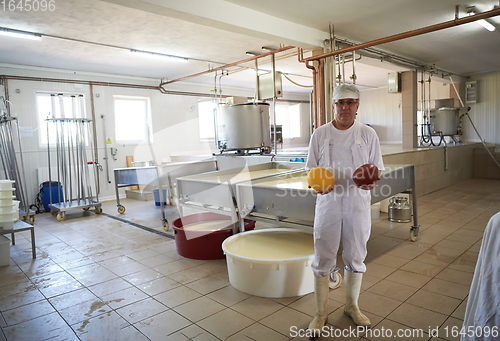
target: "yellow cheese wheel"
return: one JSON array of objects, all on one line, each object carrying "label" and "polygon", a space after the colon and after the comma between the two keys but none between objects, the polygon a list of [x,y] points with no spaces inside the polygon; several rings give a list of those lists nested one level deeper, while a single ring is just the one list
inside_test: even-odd
[{"label": "yellow cheese wheel", "polygon": [[317,167],[310,170],[307,175],[307,182],[309,186],[313,189],[317,191],[323,192],[327,191],[333,187],[335,183],[335,179],[333,173],[326,169],[321,167]]}]

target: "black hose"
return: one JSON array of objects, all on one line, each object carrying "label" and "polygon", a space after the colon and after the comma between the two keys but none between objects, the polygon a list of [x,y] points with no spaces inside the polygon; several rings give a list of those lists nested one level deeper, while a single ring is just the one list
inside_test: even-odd
[{"label": "black hose", "polygon": [[424,130],[424,126],[429,125],[428,122],[426,125],[425,123],[421,125],[421,145],[424,146],[429,146],[425,144],[427,144],[431,141],[428,140],[433,138],[431,136],[427,137],[428,135],[425,134]]}]

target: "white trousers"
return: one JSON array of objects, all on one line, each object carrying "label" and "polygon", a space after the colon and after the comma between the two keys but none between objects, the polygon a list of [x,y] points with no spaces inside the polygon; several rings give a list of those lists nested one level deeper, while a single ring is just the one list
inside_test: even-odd
[{"label": "white trousers", "polygon": [[367,244],[370,234],[371,228],[370,191],[358,189],[354,186],[350,186],[342,194],[338,190],[325,195],[318,195],[316,203],[314,225],[314,247],[315,257],[311,266],[315,277],[321,277],[328,276],[336,267],[338,250],[341,242],[343,247],[342,258],[348,271],[364,273],[367,269],[364,263],[367,253]]}]

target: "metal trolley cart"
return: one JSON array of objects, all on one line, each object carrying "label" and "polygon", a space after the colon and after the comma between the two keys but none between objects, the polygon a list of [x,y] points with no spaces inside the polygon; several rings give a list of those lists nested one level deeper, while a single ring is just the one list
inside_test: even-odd
[{"label": "metal trolley cart", "polygon": [[[80,118],[47,118],[48,149],[49,181],[58,180],[62,185],[63,200],[57,203],[54,202],[51,190],[49,197],[49,207],[52,215],[59,221],[64,221],[66,218],[66,211],[69,209],[79,208],[86,210],[93,208],[96,214],[102,214],[101,204],[98,200],[98,173],[97,163],[88,160],[93,159],[89,152],[94,150],[91,124],[92,120]],[[56,173],[52,174],[51,164],[55,161],[56,165]],[[51,151],[51,145],[56,146]]]},{"label": "metal trolley cart", "polygon": [[[187,162],[178,162],[170,163],[159,166],[133,167],[114,169],[115,186],[117,205],[117,211],[121,214],[125,213],[126,209],[120,202],[119,193],[119,188],[128,187],[136,185],[151,185],[156,187],[159,191],[159,195],[162,214],[162,222],[165,229],[168,230],[169,225],[165,215],[164,205],[167,200],[171,206],[174,201],[175,184],[178,177],[215,171],[217,170],[217,162],[214,158],[209,160]],[[164,189],[167,189],[165,197]]]},{"label": "metal trolley cart", "polygon": [[[278,223],[285,226],[307,229],[311,229],[313,225],[315,208],[316,195],[314,190],[308,188],[306,180],[306,172],[303,168],[301,171],[257,180],[250,182],[241,182],[236,185],[236,200],[241,219],[245,218]],[[412,203],[412,214],[413,224],[410,229],[410,240],[416,241],[419,231],[417,208],[417,202],[415,174],[415,165],[385,165],[385,169],[382,174],[377,186],[372,190],[371,203],[376,203],[400,193],[409,193]]]},{"label": "metal trolley cart", "polygon": [[[271,162],[249,166],[244,166],[237,168],[184,177],[177,179],[177,185],[179,198],[179,212],[182,217],[184,208],[192,208],[197,210],[208,211],[230,216],[233,223],[239,222],[238,208],[236,204],[236,200],[235,185],[242,182],[251,182],[257,179],[298,171],[301,164],[290,162]],[[235,229],[237,229],[238,224],[235,224]]]}]

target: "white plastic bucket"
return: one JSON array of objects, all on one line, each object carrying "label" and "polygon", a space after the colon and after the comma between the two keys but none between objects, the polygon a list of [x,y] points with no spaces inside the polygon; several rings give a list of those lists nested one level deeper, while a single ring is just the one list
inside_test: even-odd
[{"label": "white plastic bucket", "polygon": [[0,190],[12,190],[13,185],[12,184],[16,181],[10,180],[0,180]]},{"label": "white plastic bucket", "polygon": [[18,219],[6,222],[5,221],[1,222],[0,223],[0,230],[7,231],[12,230],[14,227],[15,221]]},{"label": "white plastic bucket", "polygon": [[13,211],[9,213],[0,213],[0,226],[2,226],[2,223],[7,222],[12,222],[18,219],[19,217],[19,212],[17,211]]},{"label": "white plastic bucket", "polygon": [[241,291],[256,296],[276,298],[300,296],[314,291],[314,278],[311,267],[314,256],[313,238],[312,234],[295,229],[279,228],[257,230],[236,234],[226,239],[222,244],[222,248],[226,256],[230,285]]},{"label": "white plastic bucket", "polygon": [[13,198],[13,191],[16,189],[14,188],[10,188],[12,189],[7,189],[1,190],[0,188],[0,199],[4,199]]},{"label": "white plastic bucket", "polygon": [[14,202],[13,201],[14,196],[12,196],[8,198],[0,198],[0,206],[9,206],[13,205]]},{"label": "white plastic bucket", "polygon": [[13,204],[5,206],[0,206],[0,216],[5,214],[16,213],[18,212],[18,205],[20,204],[14,204],[13,202]]}]

